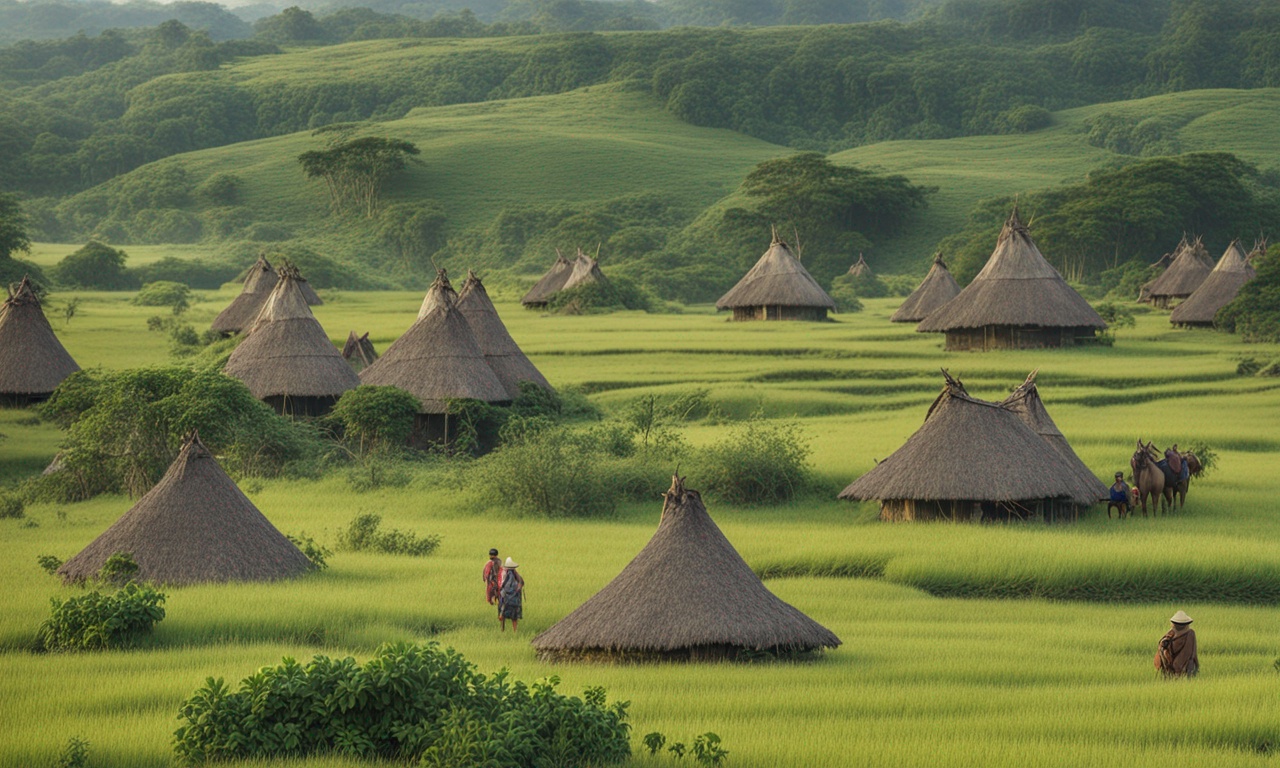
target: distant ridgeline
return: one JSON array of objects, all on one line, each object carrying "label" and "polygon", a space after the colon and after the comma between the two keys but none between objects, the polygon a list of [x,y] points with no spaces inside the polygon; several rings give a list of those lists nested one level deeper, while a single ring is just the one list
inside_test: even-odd
[{"label": "distant ridgeline", "polygon": [[[557,93],[619,80],[653,93],[672,114],[694,125],[728,128],[795,148],[829,151],[874,141],[1027,131],[1044,125],[1049,110],[1195,88],[1279,86],[1280,19],[1271,0],[1151,0],[1121,3],[1097,0],[956,0],[924,12],[927,2],[849,3],[851,20],[888,6],[923,15],[916,22],[748,30],[690,28],[619,35],[536,35],[479,45],[393,67],[310,72],[305,78],[250,77],[226,64],[231,58],[275,54],[277,43],[321,44],[366,38],[504,35],[610,25],[590,18],[596,6],[638,11],[648,3],[576,3],[577,13],[540,1],[510,4],[491,25],[468,13],[423,21],[350,8],[323,18],[295,9],[257,21],[255,41],[213,42],[228,28],[192,19],[191,25],[211,27],[209,35],[172,22],[157,28],[0,48],[0,118],[6,149],[0,156],[0,188],[42,197],[82,190],[146,163],[172,154],[313,128],[335,122],[399,117],[418,107]],[[681,23],[802,23],[843,19],[799,12],[799,0],[725,4],[670,0],[658,10],[689,7]],[[0,0],[0,28],[12,35],[16,16],[29,9],[66,7]],[[173,15],[196,10],[221,19],[206,3],[177,3]]]}]

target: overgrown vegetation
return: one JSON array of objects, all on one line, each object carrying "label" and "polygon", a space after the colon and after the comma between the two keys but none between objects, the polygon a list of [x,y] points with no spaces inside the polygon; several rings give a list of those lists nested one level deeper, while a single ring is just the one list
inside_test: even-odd
[{"label": "overgrown vegetation", "polygon": [[104,594],[96,590],[64,601],[58,598],[51,598],[52,614],[38,629],[36,642],[38,650],[51,651],[87,651],[117,649],[131,646],[144,636],[150,634],[155,624],[165,617],[163,605],[166,596],[151,587],[130,582],[113,594]]},{"label": "overgrown vegetation", "polygon": [[1246,341],[1280,343],[1280,246],[1273,246],[1264,257],[1255,259],[1253,264],[1258,275],[1242,287],[1234,300],[1215,315],[1215,325],[1229,332],[1238,332]]},{"label": "overgrown vegetation", "polygon": [[806,490],[810,481],[808,441],[797,423],[768,421],[756,413],[748,420],[734,426],[725,439],[705,450],[698,465],[697,478],[705,490],[727,503],[744,505],[785,503]]},{"label": "overgrown vegetation", "polygon": [[137,284],[125,268],[127,253],[91,239],[80,249],[67,256],[51,270],[51,275],[58,285],[65,288],[77,288],[95,290],[131,290],[137,288]]},{"label": "overgrown vegetation", "polygon": [[371,513],[362,513],[352,519],[347,528],[338,533],[337,546],[341,549],[352,551],[369,551],[387,554],[398,554],[419,557],[430,555],[438,548],[442,537],[435,535],[421,535],[397,529],[380,530],[382,515]]},{"label": "overgrown vegetation", "polygon": [[181,705],[174,746],[178,761],[188,765],[234,759],[333,754],[361,758],[413,760],[424,766],[488,765],[497,768],[525,768],[561,764],[611,765],[630,755],[627,701],[607,704],[604,689],[588,687],[581,699],[560,694],[554,677],[527,685],[510,680],[506,670],[485,676],[455,651],[431,643],[383,645],[368,662],[317,656],[304,665],[288,657],[275,667],[263,667],[234,690],[221,679],[210,679]]}]

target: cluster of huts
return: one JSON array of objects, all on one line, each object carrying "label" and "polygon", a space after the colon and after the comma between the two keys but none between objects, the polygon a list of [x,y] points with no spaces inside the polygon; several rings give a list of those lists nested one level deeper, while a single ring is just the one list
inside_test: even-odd
[{"label": "cluster of huts", "polygon": [[570,261],[557,250],[557,259],[550,268],[521,299],[522,306],[531,309],[539,309],[546,308],[557,294],[591,284],[607,284],[607,280],[600,269],[598,259],[588,255],[579,248],[574,260]]},{"label": "cluster of huts", "polygon": [[1250,253],[1246,254],[1239,240],[1233,240],[1215,264],[1210,257],[1200,238],[1190,239],[1184,236],[1176,249],[1152,265],[1163,270],[1156,278],[1142,287],[1139,300],[1160,308],[1173,308],[1169,321],[1175,325],[1194,327],[1212,326],[1217,312],[1235,299],[1242,287],[1257,275],[1252,262],[1266,252],[1267,242],[1259,239]]}]

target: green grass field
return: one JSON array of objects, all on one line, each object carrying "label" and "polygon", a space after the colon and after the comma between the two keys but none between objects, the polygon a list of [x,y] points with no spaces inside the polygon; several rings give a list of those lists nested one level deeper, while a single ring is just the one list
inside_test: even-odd
[{"label": "green grass field", "polygon": [[[623,505],[611,520],[547,520],[514,516],[437,473],[422,474],[405,488],[355,492],[341,474],[318,481],[249,481],[244,489],[278,528],[332,543],[336,531],[360,511],[380,512],[387,525],[443,535],[441,550],[426,559],[338,552],[328,571],[293,583],[168,588],[168,616],[145,647],[131,652],[39,656],[26,651],[52,596],[73,595],[36,567],[37,554],[73,555],[130,506],[126,498],[106,497],[75,505],[28,507],[28,521],[0,520],[4,540],[0,576],[8,600],[0,618],[0,766],[50,765],[69,736],[88,738],[94,766],[169,766],[177,705],[210,674],[236,680],[284,656],[366,654],[381,641],[436,638],[491,671],[506,666],[524,680],[558,674],[567,692],[602,683],[613,697],[631,700],[635,739],[655,729],[687,742],[708,729],[723,736],[733,766],[1164,766],[1174,761],[1217,766],[1274,766],[1280,740],[1279,645],[1276,459],[1280,458],[1280,382],[1234,374],[1240,357],[1280,358],[1280,351],[1205,331],[1173,331],[1164,313],[1145,314],[1108,349],[945,354],[938,339],[886,321],[898,300],[870,300],[865,311],[827,324],[732,324],[703,307],[682,315],[547,316],[521,311],[510,296],[499,296],[499,309],[514,336],[554,385],[583,387],[608,412],[643,394],[705,389],[730,419],[684,430],[691,446],[713,444],[752,410],[797,421],[810,439],[820,494],[777,508],[736,509],[709,499],[710,513],[757,572],[800,574],[766,581],[771,589],[838,633],[845,645],[813,663],[618,666],[547,664],[537,661],[527,641],[607,583],[646,542],[657,523],[660,502]],[[918,426],[940,385],[939,367],[948,367],[978,396],[998,398],[1036,367],[1046,404],[1085,462],[1102,478],[1125,466],[1136,438],[1213,444],[1221,467],[1192,487],[1187,509],[1176,516],[1110,521],[1099,510],[1074,527],[895,525],[877,523],[873,506],[836,503],[830,495],[894,450]],[[117,368],[167,361],[167,339],[144,328],[152,309],[131,306],[127,294],[82,294],[78,316],[54,327],[80,365]],[[351,329],[369,331],[380,351],[410,324],[421,298],[417,293],[331,293],[315,313],[336,343]],[[499,634],[477,577],[490,545],[520,560],[530,589],[520,635]],[[39,471],[55,452],[60,435],[23,411],[0,411],[0,483]],[[1177,607],[1197,618],[1203,672],[1194,681],[1164,682],[1150,668],[1154,644]],[[203,293],[188,318],[202,328],[234,293]],[[870,578],[823,577],[850,564],[865,564]],[[1049,593],[1064,599],[982,597]],[[698,488],[698,466],[686,464],[690,487]],[[357,766],[357,761],[327,760],[305,764]]]}]

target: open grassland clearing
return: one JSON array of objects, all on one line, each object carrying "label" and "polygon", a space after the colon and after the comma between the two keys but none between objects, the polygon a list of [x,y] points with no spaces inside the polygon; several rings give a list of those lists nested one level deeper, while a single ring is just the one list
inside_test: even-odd
[{"label": "open grassland clearing", "polygon": [[[1280,555],[1276,551],[1280,396],[1271,379],[1234,375],[1240,357],[1280,357],[1275,347],[1251,346],[1209,331],[1173,331],[1164,312],[1145,314],[1108,349],[946,354],[939,338],[885,322],[898,300],[868,300],[866,311],[826,324],[733,324],[699,307],[687,314],[557,317],[525,312],[504,296],[498,308],[515,338],[556,386],[582,386],[609,413],[639,396],[705,389],[722,414],[681,430],[694,448],[723,440],[753,410],[799,423],[812,445],[816,493],[777,508],[736,508],[707,499],[711,515],[772,590],[836,632],[845,645],[812,664],[634,666],[550,665],[537,661],[527,643],[614,577],[653,534],[661,501],[624,505],[608,520],[553,520],[512,516],[440,463],[426,463],[407,486],[357,492],[340,472],[318,481],[247,480],[241,486],[279,529],[328,543],[359,512],[377,512],[387,526],[444,536],[439,551],[426,559],[338,551],[326,572],[291,583],[168,588],[167,617],[140,650],[105,654],[37,655],[25,651],[53,596],[72,596],[36,567],[37,554],[70,557],[131,505],[126,498],[106,497],[67,506],[30,505],[28,520],[5,520],[0,579],[9,598],[0,622],[0,718],[8,724],[0,765],[47,763],[71,735],[89,739],[94,759],[112,765],[168,766],[177,704],[210,674],[236,680],[282,656],[366,654],[382,641],[437,638],[490,671],[506,665],[522,680],[557,674],[568,692],[602,683],[613,697],[630,699],[636,737],[657,729],[678,740],[715,730],[740,766],[920,765],[1153,766],[1188,760],[1214,766],[1274,766],[1280,723],[1274,662],[1280,654]],[[998,400],[1036,367],[1046,405],[1087,465],[1103,478],[1126,466],[1135,438],[1212,444],[1221,466],[1191,488],[1187,510],[1174,516],[1108,521],[1100,509],[1075,526],[887,525],[875,521],[875,507],[834,502],[835,491],[896,449],[919,424],[940,386],[939,366],[962,377],[974,395]],[[144,328],[155,309],[128,305],[128,294],[83,293],[80,313],[57,332],[80,365],[116,368],[167,360],[167,339]],[[314,311],[335,343],[350,329],[370,332],[381,351],[410,324],[422,297],[413,293],[335,293]],[[499,634],[478,575],[490,545],[518,559],[529,583],[520,635]],[[0,411],[0,476],[10,479],[39,470],[56,450],[59,433],[24,412]],[[1154,680],[1150,657],[1168,616],[1180,607],[1197,619],[1203,673],[1192,682]],[[209,293],[185,317],[201,329],[235,294]],[[697,489],[698,466],[680,466]]]}]

